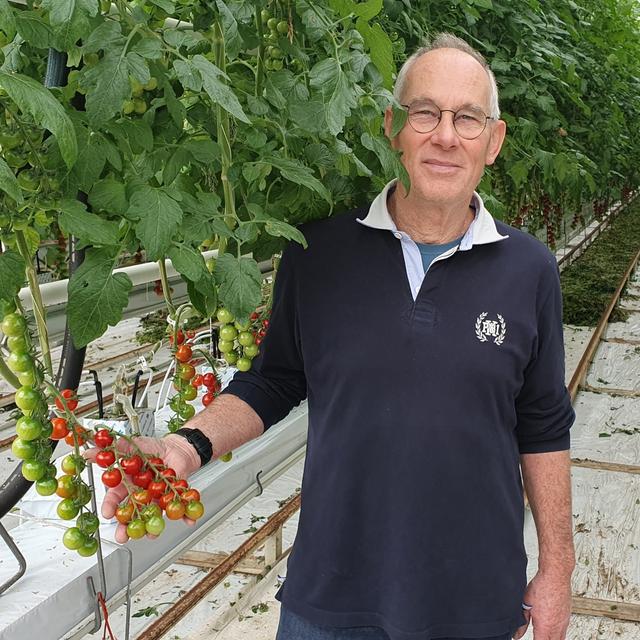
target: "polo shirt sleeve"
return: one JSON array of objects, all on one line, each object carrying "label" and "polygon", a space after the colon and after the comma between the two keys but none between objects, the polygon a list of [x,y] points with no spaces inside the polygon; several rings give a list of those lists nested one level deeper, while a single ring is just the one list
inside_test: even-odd
[{"label": "polo shirt sleeve", "polygon": [[223,393],[230,393],[242,399],[253,408],[263,421],[265,430],[282,419],[306,397],[307,392],[300,340],[297,305],[297,284],[294,254],[303,249],[290,243],[283,252],[275,280],[271,315],[267,332],[260,346],[260,354],[253,360],[251,369],[247,372],[237,372]]},{"label": "polo shirt sleeve", "polygon": [[565,381],[565,364],[562,316],[562,297],[557,264],[554,259],[541,278],[538,289],[541,294],[538,298],[541,302],[537,306],[537,338],[530,361],[525,371],[524,382],[515,402],[517,419],[516,432],[520,454],[529,453],[539,453],[570,449],[570,428],[574,421],[575,415]]}]

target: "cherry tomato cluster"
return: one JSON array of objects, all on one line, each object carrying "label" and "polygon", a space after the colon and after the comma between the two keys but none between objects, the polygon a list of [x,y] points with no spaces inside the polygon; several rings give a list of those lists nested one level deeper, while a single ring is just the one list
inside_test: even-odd
[{"label": "cherry tomato cluster", "polygon": [[116,441],[119,436],[102,427],[95,432],[94,444],[100,449],[96,457],[96,464],[103,468],[102,481],[106,487],[115,488],[122,483],[126,487],[128,495],[118,507],[116,511],[116,519],[122,524],[127,525],[127,533],[131,539],[142,538],[145,534],[160,535],[166,526],[163,515],[170,520],[178,520],[185,516],[193,520],[199,519],[205,513],[197,489],[190,488],[186,480],[177,478],[175,470],[166,466],[162,458],[155,456],[148,456],[140,451],[132,455],[124,454],[117,449]]},{"label": "cherry tomato cluster", "polygon": [[221,325],[219,331],[218,349],[228,364],[236,366],[241,371],[248,371],[251,367],[251,361],[259,354],[259,347],[266,333],[269,323],[269,311],[261,315],[256,312],[252,313],[249,320],[244,323],[236,321],[233,315],[228,309],[222,307],[217,310],[216,316]]},{"label": "cherry tomato cluster", "polygon": [[45,478],[55,478],[55,467],[49,463],[52,451],[49,441],[52,427],[47,418],[48,411],[47,400],[41,389],[41,384],[44,378],[42,367],[37,360],[25,317],[12,305],[4,305],[4,316],[0,326],[7,339],[8,354],[7,365],[17,377],[22,386],[17,389],[15,395],[15,402],[21,413],[16,423],[16,437],[12,443],[12,454],[22,461],[22,474],[28,481],[39,481]]},{"label": "cherry tomato cluster", "polygon": [[[288,20],[275,18],[268,9],[261,10],[261,17],[262,25],[268,29],[263,32],[263,39],[265,50],[264,67],[270,71],[277,71],[281,70],[286,66],[287,60],[287,56],[280,45],[284,45],[284,39],[293,37],[293,26]],[[300,70],[302,65],[297,58],[292,58],[291,62],[294,67],[298,67],[294,70]]]},{"label": "cherry tomato cluster", "polygon": [[195,407],[189,403],[197,398],[200,387],[204,387],[204,393],[202,397],[202,402],[205,407],[212,403],[221,390],[220,381],[214,373],[198,374],[195,365],[191,340],[194,336],[193,332],[180,329],[176,332],[176,337],[170,336],[175,361],[175,373],[173,379],[173,385],[177,392],[170,400],[169,405],[175,413],[170,420],[168,426],[170,431],[175,431],[195,414]]}]

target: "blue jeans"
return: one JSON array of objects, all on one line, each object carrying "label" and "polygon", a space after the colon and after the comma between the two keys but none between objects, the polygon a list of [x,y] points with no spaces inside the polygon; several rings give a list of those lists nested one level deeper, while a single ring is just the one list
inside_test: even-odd
[{"label": "blue jeans", "polygon": [[[275,640],[390,640],[387,634],[381,627],[366,626],[342,628],[316,625],[299,616],[281,605],[279,624]],[[511,633],[505,635],[475,640],[511,640]],[[462,640],[464,639],[443,638],[437,640]]]}]

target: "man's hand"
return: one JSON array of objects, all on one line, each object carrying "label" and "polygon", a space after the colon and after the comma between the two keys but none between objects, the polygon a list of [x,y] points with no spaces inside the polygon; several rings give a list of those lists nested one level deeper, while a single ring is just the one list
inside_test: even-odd
[{"label": "man's hand", "polygon": [[530,622],[533,624],[534,640],[566,640],[566,633],[570,622],[572,597],[570,577],[545,574],[538,572],[530,582],[524,592],[523,603],[532,607],[530,611],[525,610],[524,615],[528,624],[519,627],[513,637],[518,640],[525,635]]},{"label": "man's hand", "polygon": [[[186,478],[200,467],[196,461],[197,455],[190,451],[191,445],[183,438],[179,436],[168,436],[163,438],[135,437],[135,444],[140,450],[151,455],[156,455],[162,458],[167,466],[174,469],[178,478]],[[119,503],[127,496],[127,490],[123,482],[116,487],[107,490],[101,509],[104,518],[114,518]],[[138,451],[124,438],[118,438],[116,444],[117,449],[124,453],[134,453]],[[126,543],[129,538],[126,531],[126,525],[118,524],[115,536],[115,540],[120,543]],[[82,455],[90,461],[94,462],[99,449],[91,448]],[[194,525],[195,521],[185,517],[183,521],[189,525]],[[151,538],[157,536],[146,535]]]}]

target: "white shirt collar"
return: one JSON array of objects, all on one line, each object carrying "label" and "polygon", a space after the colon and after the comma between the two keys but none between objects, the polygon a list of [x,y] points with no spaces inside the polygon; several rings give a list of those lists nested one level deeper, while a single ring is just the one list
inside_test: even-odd
[{"label": "white shirt collar", "polygon": [[[460,243],[459,250],[469,250],[473,245],[486,244],[504,240],[510,236],[498,234],[494,219],[484,206],[483,202],[478,193],[474,191],[471,203],[476,212],[474,219],[467,230]],[[387,197],[390,189],[396,184],[397,180],[391,180],[371,204],[367,216],[363,219],[356,219],[359,223],[372,228],[399,233],[387,207]]]}]

